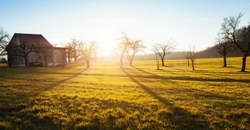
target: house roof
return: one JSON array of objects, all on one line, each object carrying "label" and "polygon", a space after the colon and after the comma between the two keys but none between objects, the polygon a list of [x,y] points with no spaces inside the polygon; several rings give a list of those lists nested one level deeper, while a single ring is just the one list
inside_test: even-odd
[{"label": "house roof", "polygon": [[27,48],[35,48],[39,49],[44,48],[53,48],[53,45],[52,44],[48,42],[48,40],[44,38],[41,34],[27,34],[19,33],[15,33],[12,38],[10,42],[7,47],[7,49],[13,47],[17,46],[16,45],[15,43],[17,42],[24,43]]}]

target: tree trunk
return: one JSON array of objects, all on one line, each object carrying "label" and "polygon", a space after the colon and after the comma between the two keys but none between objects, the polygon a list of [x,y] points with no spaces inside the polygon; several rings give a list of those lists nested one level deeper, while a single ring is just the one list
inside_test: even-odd
[{"label": "tree trunk", "polygon": [[130,59],[129,64],[131,67],[133,65],[133,61],[134,60]]},{"label": "tree trunk", "polygon": [[71,58],[70,54],[71,56],[71,52],[70,51],[72,50],[69,50],[68,55],[68,63],[72,62],[71,61],[71,59],[69,58]]},{"label": "tree trunk", "polygon": [[123,64],[123,60],[124,54],[122,52],[120,59],[120,65],[122,68]]},{"label": "tree trunk", "polygon": [[133,64],[134,59],[135,55],[135,52],[134,52],[130,60],[130,66],[134,65]]},{"label": "tree trunk", "polygon": [[120,67],[124,66],[123,65],[123,60],[126,49],[123,49],[123,50],[120,57]]},{"label": "tree trunk", "polygon": [[155,58],[157,69],[158,70],[160,70],[159,61],[157,57],[157,54],[155,54]]},{"label": "tree trunk", "polygon": [[162,64],[162,66],[165,66],[164,59],[165,58],[161,58]]},{"label": "tree trunk", "polygon": [[188,68],[190,65],[189,59],[188,58],[187,60]]},{"label": "tree trunk", "polygon": [[242,58],[242,67],[241,72],[245,72],[246,66],[247,54],[244,54]]},{"label": "tree trunk", "polygon": [[77,62],[77,53],[75,49],[74,54],[74,62]]},{"label": "tree trunk", "polygon": [[87,68],[91,67],[90,66],[90,62],[91,61],[87,60],[86,61]]},{"label": "tree trunk", "polygon": [[226,55],[223,56],[224,62],[224,67],[227,67],[227,59]]},{"label": "tree trunk", "polygon": [[195,70],[194,59],[191,59],[192,67],[193,72]]},{"label": "tree trunk", "polygon": [[28,67],[28,58],[29,57],[25,56],[24,55],[25,67]]}]

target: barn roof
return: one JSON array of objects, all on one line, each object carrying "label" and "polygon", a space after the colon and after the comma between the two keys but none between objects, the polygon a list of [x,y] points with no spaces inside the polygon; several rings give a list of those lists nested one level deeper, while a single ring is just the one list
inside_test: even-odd
[{"label": "barn roof", "polygon": [[7,48],[7,49],[13,47],[15,47],[15,44],[14,43],[18,41],[18,42],[23,43],[25,44],[27,48],[53,48],[53,45],[52,44],[48,42],[48,40],[44,38],[41,34],[27,34],[19,33],[15,33],[12,38]]}]

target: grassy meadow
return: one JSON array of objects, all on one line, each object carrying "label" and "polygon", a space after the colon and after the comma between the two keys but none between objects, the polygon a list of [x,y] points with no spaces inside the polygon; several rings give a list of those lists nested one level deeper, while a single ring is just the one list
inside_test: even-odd
[{"label": "grassy meadow", "polygon": [[[47,129],[97,129],[108,130],[117,129],[138,130],[143,129],[147,130],[156,129],[176,129],[180,130],[191,129],[189,130],[197,129],[201,130],[212,129],[250,129],[250,72],[240,73],[240,67],[241,58],[229,58],[229,68],[222,68],[222,59],[216,58],[209,59],[196,59],[196,71],[192,72],[191,67],[187,67],[186,60],[172,60],[166,61],[167,67],[161,67],[161,70],[156,70],[155,61],[136,61],[133,67],[127,66],[121,69],[118,63],[109,61],[100,61],[94,64],[88,69],[81,63],[70,64],[64,67],[10,68],[0,65],[0,129],[38,129],[42,130]],[[249,59],[247,69],[250,70]]]}]

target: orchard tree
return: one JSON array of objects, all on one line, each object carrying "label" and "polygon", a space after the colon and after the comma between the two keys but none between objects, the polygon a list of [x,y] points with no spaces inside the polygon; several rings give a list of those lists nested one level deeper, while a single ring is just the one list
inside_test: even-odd
[{"label": "orchard tree", "polygon": [[130,42],[128,36],[125,34],[123,34],[123,36],[121,38],[120,48],[119,48],[121,52],[120,55],[120,66],[122,67],[124,63],[123,60],[124,62],[124,57],[128,49]]},{"label": "orchard tree", "polygon": [[156,69],[159,70],[160,70],[160,65],[158,57],[158,52],[157,47],[154,46],[153,49],[155,56]]},{"label": "orchard tree", "polygon": [[82,44],[79,42],[82,42],[75,39],[73,39],[67,43],[68,53],[68,59],[70,63],[72,58],[73,60],[74,58],[75,63],[77,60],[80,56],[79,44]]},{"label": "orchard tree", "polygon": [[91,60],[95,57],[97,49],[95,48],[97,48],[96,43],[95,41],[90,41],[92,42],[84,42],[86,43],[80,42],[81,47],[80,45],[80,47],[83,57],[84,60],[87,66],[88,69],[90,66]]},{"label": "orchard tree", "polygon": [[124,33],[121,39],[120,48],[120,65],[122,68],[123,64],[124,58],[126,55],[129,62],[129,66],[130,64],[132,67],[134,59],[137,53],[144,48],[146,48],[142,45],[142,41],[140,40],[133,40],[129,38],[127,38],[129,37],[125,34]]},{"label": "orchard tree", "polygon": [[250,49],[249,35],[250,31],[250,25],[247,26],[242,28],[239,28],[240,20],[241,19],[243,15],[240,13],[236,16],[232,16],[224,18],[224,20],[222,26],[222,34],[224,37],[226,39],[233,43],[241,52],[242,54],[242,64],[241,71],[244,72],[245,72],[246,66],[246,60],[249,55]]},{"label": "orchard tree", "polygon": [[187,53],[187,57],[191,60],[192,70],[195,71],[195,65],[196,55],[195,46],[191,47],[190,47],[189,51]]},{"label": "orchard tree", "polygon": [[141,49],[146,48],[142,45],[141,41],[142,42],[141,40],[130,40],[129,44],[128,45],[127,52],[126,50],[128,61],[129,61],[129,65],[132,66],[133,64],[134,59],[136,55]]},{"label": "orchard tree", "polygon": [[171,42],[170,41],[165,43],[160,44],[156,44],[154,48],[154,51],[161,59],[162,66],[165,66],[165,57],[166,55],[171,53],[171,51],[173,51],[175,47],[175,45]]},{"label": "orchard tree", "polygon": [[218,42],[215,47],[216,47],[218,53],[222,56],[223,56],[223,67],[227,67],[227,55],[231,49],[232,47],[232,43],[230,41],[226,40],[218,40]]},{"label": "orchard tree", "polygon": [[9,34],[7,34],[2,28],[0,31],[0,54],[1,56],[6,55],[5,48],[7,47],[9,40]]},{"label": "orchard tree", "polygon": [[19,47],[20,47],[21,50],[22,48],[22,55],[20,56],[23,56],[26,68],[27,67],[29,66],[28,61],[28,55],[32,52],[37,52],[37,48],[36,50],[33,44],[31,46],[27,46],[29,45],[24,41],[21,40],[20,43]]},{"label": "orchard tree", "polygon": [[250,25],[247,26],[242,28],[241,28],[238,32],[237,36],[239,41],[237,45],[238,49],[239,47],[241,51],[243,56],[242,57],[242,67],[241,71],[244,72],[245,72],[246,66],[247,58],[250,54]]},{"label": "orchard tree", "polygon": [[185,55],[185,57],[187,60],[187,65],[189,68],[190,64],[190,58],[191,60],[190,55],[190,51],[187,51]]}]

